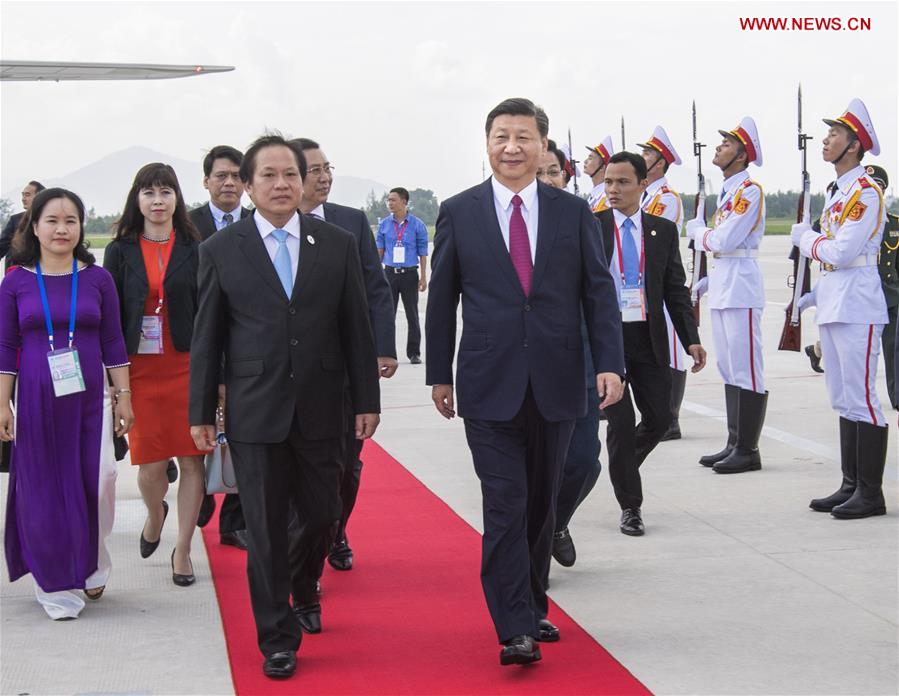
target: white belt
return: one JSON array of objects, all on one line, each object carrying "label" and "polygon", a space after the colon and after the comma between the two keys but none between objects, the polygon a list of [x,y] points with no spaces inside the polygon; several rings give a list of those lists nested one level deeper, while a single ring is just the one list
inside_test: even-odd
[{"label": "white belt", "polygon": [[730,252],[713,252],[713,258],[758,258],[758,249],[737,249]]},{"label": "white belt", "polygon": [[828,271],[845,270],[843,269],[853,268],[873,266],[877,265],[877,254],[861,255],[857,257],[847,264],[838,267],[825,263],[823,265],[824,270]]}]

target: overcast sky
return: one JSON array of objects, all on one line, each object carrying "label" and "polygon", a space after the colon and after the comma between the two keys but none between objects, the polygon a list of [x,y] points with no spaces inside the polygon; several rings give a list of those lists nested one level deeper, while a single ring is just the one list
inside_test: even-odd
[{"label": "overcast sky", "polygon": [[[797,188],[799,176],[796,143],[796,86],[803,81],[806,130],[816,137],[810,157],[813,190],[823,190],[833,171],[820,160],[820,139],[827,129],[819,118],[839,116],[854,95],[866,101],[881,141],[880,161],[897,180],[896,2],[525,2],[506,3],[386,2],[28,2],[0,2],[2,59],[235,65],[235,72],[183,79],[139,82],[0,83],[2,127],[0,191],[17,190],[27,179],[60,177],[111,152],[138,144],[179,157],[199,160],[209,147],[226,142],[242,149],[267,127],[318,140],[340,174],[366,177],[394,186],[431,188],[441,199],[479,182],[485,158],[483,124],[487,111],[506,96],[527,96],[543,106],[550,117],[550,137],[565,140],[570,126],[577,156],[608,133],[620,148],[620,117],[625,117],[628,148],[632,149],[662,123],[685,162],[668,177],[684,193],[695,190],[689,104],[696,99],[701,140],[715,146],[718,128],[732,129],[744,115],[753,115],[759,127],[765,165],[753,173],[767,190]],[[871,18],[871,31],[743,32],[738,23],[742,16]],[[720,186],[720,174],[711,171],[711,146],[704,160],[713,188]]]}]

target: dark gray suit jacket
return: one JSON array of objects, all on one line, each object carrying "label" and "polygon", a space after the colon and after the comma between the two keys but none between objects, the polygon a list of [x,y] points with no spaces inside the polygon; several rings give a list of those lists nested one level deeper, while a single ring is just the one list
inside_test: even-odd
[{"label": "dark gray suit jacket", "polygon": [[214,425],[221,361],[224,356],[226,393],[225,424],[229,439],[247,443],[278,443],[286,440],[296,412],[302,437],[313,440],[341,437],[345,430],[345,386],[348,378],[353,413],[380,413],[377,361],[355,238],[344,230],[325,222],[301,215],[300,260],[291,298],[286,296],[253,218],[249,216],[217,233],[199,246],[199,306],[194,327],[190,369],[190,425]]},{"label": "dark gray suit jacket", "polygon": [[395,315],[392,296],[367,218],[361,210],[331,203],[324,203],[325,220],[352,233],[357,240],[370,315],[378,356],[396,358],[395,323]]}]

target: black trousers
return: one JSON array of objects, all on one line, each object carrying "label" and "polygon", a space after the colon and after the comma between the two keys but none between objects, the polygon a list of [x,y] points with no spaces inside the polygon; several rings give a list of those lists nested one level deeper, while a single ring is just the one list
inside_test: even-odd
[{"label": "black trousers", "polygon": [[895,390],[895,363],[894,351],[897,328],[897,313],[899,313],[899,306],[888,307],[888,315],[889,323],[884,327],[881,338],[882,344],[882,354],[884,359],[886,378],[888,390],[889,400],[893,409],[899,408]]},{"label": "black trousers", "polygon": [[[326,557],[335,539],[344,538],[347,523],[357,498],[361,476],[362,462],[360,458],[363,441],[355,438],[354,428],[350,428],[344,443],[344,457],[340,485],[340,495],[342,507],[341,517],[316,540],[299,521],[299,514],[291,513],[289,525],[289,562],[291,578],[291,591],[295,604],[299,606],[316,603],[318,599],[316,585],[323,573]],[[310,545],[314,545],[310,553]]]},{"label": "black trousers", "polygon": [[550,564],[556,500],[565,458],[575,421],[547,422],[540,414],[529,387],[518,414],[510,421],[465,419],[465,429],[476,472],[481,482],[484,524],[481,577],[487,604],[500,642],[524,634],[537,637],[537,622],[547,616],[548,604],[546,593]]},{"label": "black trousers", "polygon": [[238,494],[226,494],[222,503],[219,515],[219,529],[220,533],[227,533],[246,529],[246,523],[244,519],[240,498]]},{"label": "black trousers", "polygon": [[395,273],[392,268],[388,266],[385,271],[391,289],[396,316],[399,298],[401,297],[408,325],[407,345],[406,350],[407,357],[420,356],[421,333],[418,308],[419,296],[419,273],[417,268],[410,268],[402,273]]},{"label": "black trousers", "polygon": [[576,421],[564,465],[562,480],[557,501],[555,531],[561,531],[567,528],[576,510],[593,489],[601,472],[601,464],[600,460],[601,444],[599,434],[600,412],[599,407],[600,401],[594,379],[587,389],[587,413]]},{"label": "black trousers", "polygon": [[[249,537],[248,570],[250,598],[257,629],[258,646],[263,654],[297,649],[301,641],[301,629],[289,603],[291,587],[288,559],[288,513],[292,504],[302,525],[322,538],[340,515],[339,489],[342,463],[342,439],[306,440],[301,436],[296,415],[287,439],[277,444],[230,442]],[[306,553],[317,553],[315,548],[307,548]]]},{"label": "black trousers", "polygon": [[[623,397],[618,403],[603,410],[608,420],[607,435],[607,447],[609,459],[609,473],[617,501],[622,509],[641,507],[643,498],[639,467],[661,439],[673,419],[670,406],[671,390],[671,374],[669,365],[660,366],[650,359],[650,355],[643,351],[643,355],[632,358],[628,356],[628,342],[626,337],[625,346],[626,383]],[[640,412],[641,422],[635,425],[634,403]]]}]

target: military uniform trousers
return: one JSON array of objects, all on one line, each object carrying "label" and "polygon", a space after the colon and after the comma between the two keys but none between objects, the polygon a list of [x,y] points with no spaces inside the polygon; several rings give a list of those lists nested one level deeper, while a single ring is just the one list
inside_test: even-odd
[{"label": "military uniform trousers", "polygon": [[847,420],[882,426],[886,424],[876,391],[876,377],[881,337],[884,326],[879,324],[854,324],[833,322],[819,325],[822,354],[825,365],[825,380],[832,408]]},{"label": "military uniform trousers", "polygon": [[759,393],[765,393],[761,328],[762,309],[740,308],[738,309],[711,309],[711,321],[716,354],[717,367],[725,383]]}]

